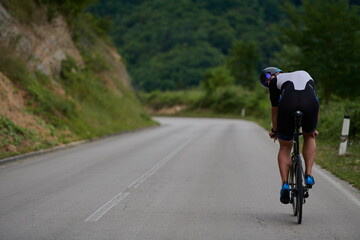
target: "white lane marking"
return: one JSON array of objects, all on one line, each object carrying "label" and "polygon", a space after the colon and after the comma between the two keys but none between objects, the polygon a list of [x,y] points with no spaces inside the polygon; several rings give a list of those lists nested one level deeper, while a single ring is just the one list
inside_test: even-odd
[{"label": "white lane marking", "polygon": [[106,214],[109,210],[115,206],[129,195],[131,193],[126,192],[124,193],[120,193],[117,195],[112,199],[101,207],[86,219],[83,221],[88,222],[88,221],[93,222],[98,221],[102,216]]},{"label": "white lane marking", "polygon": [[192,139],[188,139],[158,162],[158,163],[141,176],[128,186],[126,191],[118,194],[113,198],[97,210],[87,218],[83,221],[86,222],[95,222],[97,221],[115,206],[123,200],[130,194],[130,190],[139,186],[143,183],[151,176],[161,168],[165,163],[171,159],[185,147],[191,140]]},{"label": "white lane marking", "polygon": [[157,171],[168,161],[184,148],[190,141],[190,139],[188,139],[188,140],[184,142],[179,146],[167,155],[159,162],[150,169],[144,174],[137,179],[131,184],[127,187],[129,188],[127,189],[136,188],[140,185],[145,181]]},{"label": "white lane marking", "polygon": [[314,171],[316,171],[316,173],[325,179],[331,184],[339,191],[349,199],[353,201],[352,202],[360,208],[360,202],[358,198],[352,194],[351,193],[350,191],[345,188],[339,183],[329,176],[328,175],[326,172],[319,167],[315,165],[314,166]]}]

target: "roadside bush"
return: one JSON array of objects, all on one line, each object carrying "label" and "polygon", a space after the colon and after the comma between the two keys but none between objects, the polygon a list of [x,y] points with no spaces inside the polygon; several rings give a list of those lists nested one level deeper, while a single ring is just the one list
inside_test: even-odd
[{"label": "roadside bush", "polygon": [[7,144],[18,144],[22,142],[28,134],[28,131],[19,127],[16,125],[11,121],[5,117],[1,115],[0,116],[0,148],[4,148]]},{"label": "roadside bush", "polygon": [[349,136],[353,139],[359,141],[360,141],[360,98],[359,101],[353,101],[346,103],[345,108],[345,114],[350,116],[351,123],[350,125]]},{"label": "roadside bush", "polygon": [[25,82],[28,75],[28,71],[26,66],[24,62],[21,59],[12,57],[13,55],[13,50],[11,47],[0,44],[0,50],[1,54],[0,61],[0,71],[2,72],[9,78],[16,83],[21,83]]},{"label": "roadside bush", "polygon": [[199,107],[204,108],[208,108],[216,112],[223,113],[229,113],[238,114],[242,111],[240,110],[245,107],[246,99],[243,95],[241,89],[234,87],[226,87],[222,88],[218,88],[210,94],[205,95],[203,99],[201,100],[201,104],[199,104]]},{"label": "roadside bush", "polygon": [[163,92],[159,91],[153,91],[149,93],[143,92],[138,92],[138,96],[143,103],[151,107],[156,110],[166,107],[172,107],[176,105],[185,105],[189,108],[194,108],[199,101],[203,97],[204,93],[198,90],[190,90],[186,91],[167,91]]},{"label": "roadside bush", "polygon": [[360,101],[350,101],[337,99],[334,101],[332,101],[325,105],[319,105],[321,106],[319,122],[319,127],[320,137],[325,140],[329,141],[329,140],[333,141],[338,142],[341,134],[344,115],[350,116],[351,123],[350,121],[349,139],[353,141],[359,142],[360,138]]},{"label": "roadside bush", "polygon": [[210,110],[218,113],[227,114],[240,115],[243,109],[246,111],[246,115],[248,116],[269,118],[270,104],[269,106],[267,93],[262,89],[250,91],[240,86],[228,86],[226,87],[219,87],[211,91],[207,91],[199,89],[184,91],[168,91],[164,92],[158,91],[154,91],[149,93],[143,92],[138,93],[139,97],[144,104],[156,110],[166,107],[171,107],[177,105],[186,105],[191,110]]},{"label": "roadside bush", "polygon": [[214,92],[206,94],[199,102],[197,105],[198,108],[207,108],[219,113],[240,114],[244,108],[247,116],[260,117],[269,117],[269,106],[266,92],[262,89],[250,91],[240,86],[231,86],[229,87],[217,88]]},{"label": "roadside bush", "polygon": [[206,92],[209,95],[213,93],[219,89],[222,89],[227,88],[232,86],[235,80],[228,69],[224,66],[220,66],[218,67],[212,68],[206,72],[205,76],[200,85]]},{"label": "roadside bush", "polygon": [[245,108],[247,112],[247,115],[249,115],[253,117],[264,118],[269,119],[270,122],[270,105],[267,89],[259,88],[255,88],[254,90],[250,91],[246,91],[246,103]]}]

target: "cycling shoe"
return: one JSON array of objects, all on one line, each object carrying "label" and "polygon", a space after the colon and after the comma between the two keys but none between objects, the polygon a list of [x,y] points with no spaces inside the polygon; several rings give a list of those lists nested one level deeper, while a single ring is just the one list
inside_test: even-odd
[{"label": "cycling shoe", "polygon": [[280,202],[284,204],[289,204],[290,202],[290,188],[288,184],[289,183],[284,183],[280,192]]},{"label": "cycling shoe", "polygon": [[312,185],[316,184],[315,183],[314,177],[313,177],[310,175],[305,175],[305,183],[308,188],[312,188]]}]

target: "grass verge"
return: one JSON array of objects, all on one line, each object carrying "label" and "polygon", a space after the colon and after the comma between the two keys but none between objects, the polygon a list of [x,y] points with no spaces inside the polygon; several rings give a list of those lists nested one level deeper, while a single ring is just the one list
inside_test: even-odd
[{"label": "grass verge", "polygon": [[318,141],[317,156],[317,163],[324,168],[331,172],[336,176],[348,182],[358,189],[360,189],[360,145],[349,145],[346,154],[340,156],[338,153],[340,141],[338,145],[322,141]]}]

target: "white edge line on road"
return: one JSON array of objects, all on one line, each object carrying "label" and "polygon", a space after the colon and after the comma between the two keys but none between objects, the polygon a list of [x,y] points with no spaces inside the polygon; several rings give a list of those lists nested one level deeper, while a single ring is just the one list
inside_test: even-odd
[{"label": "white edge line on road", "polygon": [[338,182],[331,177],[322,169],[318,166],[317,167],[315,164],[314,169],[318,175],[320,175],[336,188],[339,191],[349,199],[359,208],[360,208],[360,203],[359,199],[346,188],[345,188]]},{"label": "white edge line on road", "polygon": [[86,222],[95,222],[97,221],[115,206],[123,200],[130,194],[130,190],[139,186],[144,182],[164,165],[165,165],[165,163],[171,159],[185,147],[191,140],[192,139],[188,139],[158,162],[158,163],[128,186],[126,191],[118,194],[113,198],[97,210],[87,218],[83,221]]}]

